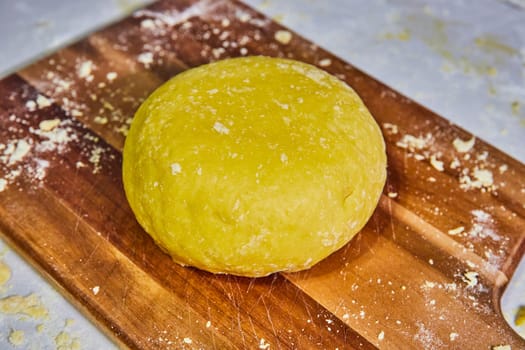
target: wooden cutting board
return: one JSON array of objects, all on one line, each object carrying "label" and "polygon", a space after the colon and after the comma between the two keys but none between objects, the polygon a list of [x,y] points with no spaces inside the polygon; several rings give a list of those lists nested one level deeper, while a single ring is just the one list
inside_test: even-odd
[{"label": "wooden cutting board", "polygon": [[[508,327],[499,311],[499,298],[525,250],[525,166],[325,51],[237,1],[162,0],[125,19],[47,57],[0,82],[0,230],[4,238],[121,346],[136,349],[227,348],[412,349],[486,349],[498,345],[511,345],[512,349],[525,348],[525,342]],[[361,96],[383,129],[387,145],[389,178],[379,205],[368,225],[348,245],[308,271],[256,279],[214,275],[176,265],[148,237],[134,219],[123,192],[121,177],[121,150],[133,113],[144,98],[163,81],[187,68],[227,57],[259,54],[293,58],[317,65],[349,83]]]}]

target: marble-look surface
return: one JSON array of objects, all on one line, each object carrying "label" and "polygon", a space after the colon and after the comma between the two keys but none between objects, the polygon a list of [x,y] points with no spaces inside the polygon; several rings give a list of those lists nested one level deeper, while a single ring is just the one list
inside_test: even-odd
[{"label": "marble-look surface", "polygon": [[[478,0],[474,5],[469,1],[391,0],[245,0],[251,5],[302,35],[488,142],[525,163],[525,6],[523,1]],[[149,2],[144,0],[102,0],[80,1],[49,0],[0,1],[0,76],[4,76],[118,18],[127,15],[134,8]],[[47,318],[24,317],[0,314],[0,348],[55,349],[61,343],[86,349],[110,349],[116,347],[4,242],[0,240],[0,259],[11,271],[11,278],[0,287],[0,299],[10,295],[26,296],[35,293],[48,314]],[[525,304],[525,263],[522,264],[503,300],[503,311],[511,323],[516,306]],[[21,346],[16,347],[8,337],[13,330],[22,330],[24,335]],[[524,326],[517,330],[525,334]]]}]

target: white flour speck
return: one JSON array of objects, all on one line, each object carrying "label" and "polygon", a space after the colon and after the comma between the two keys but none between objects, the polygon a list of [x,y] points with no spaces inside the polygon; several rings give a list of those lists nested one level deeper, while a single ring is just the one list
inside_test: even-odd
[{"label": "white flour speck", "polygon": [[223,134],[225,135],[229,134],[230,130],[223,124],[217,121],[217,122],[214,123],[213,129],[219,133],[219,134]]},{"label": "white flour speck", "polygon": [[25,104],[26,108],[31,112],[35,111],[37,106],[36,102],[32,100],[28,100]]},{"label": "white flour speck", "polygon": [[117,74],[116,72],[108,72],[106,75],[106,77],[108,81],[112,81],[116,79],[118,75]]},{"label": "white flour speck", "polygon": [[89,60],[82,62],[78,67],[77,69],[77,73],[80,79],[81,78],[85,79],[87,78],[92,75],[91,74],[93,69],[93,62]]},{"label": "white flour speck", "polygon": [[182,168],[180,164],[178,163],[172,163],[171,166],[171,174],[174,175],[180,174],[182,172]]},{"label": "white flour speck", "polygon": [[153,53],[151,52],[144,52],[140,54],[139,54],[137,58],[138,62],[142,63],[146,68],[150,68],[149,67],[153,61]]}]

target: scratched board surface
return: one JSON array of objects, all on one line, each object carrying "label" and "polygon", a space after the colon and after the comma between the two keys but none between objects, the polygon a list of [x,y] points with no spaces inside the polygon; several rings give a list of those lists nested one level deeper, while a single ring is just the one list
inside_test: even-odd
[{"label": "scratched board surface", "polygon": [[[480,348],[502,345],[524,348],[525,342],[507,326],[498,309],[498,300],[525,249],[525,166],[316,46],[237,1],[162,0],[0,81],[0,227],[3,237],[121,346],[132,348],[301,348]],[[370,222],[353,241],[309,271],[254,279],[216,275],[176,265],[149,238],[134,219],[124,195],[121,179],[121,149],[134,112],[143,99],[164,81],[187,68],[228,57],[264,55],[292,58],[315,64],[350,84],[361,96],[384,131],[388,157],[388,181],[378,207]]]}]

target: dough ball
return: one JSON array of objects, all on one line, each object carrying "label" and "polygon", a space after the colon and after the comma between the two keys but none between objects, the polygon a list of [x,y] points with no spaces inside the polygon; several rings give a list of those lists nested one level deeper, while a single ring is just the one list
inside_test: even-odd
[{"label": "dough ball", "polygon": [[213,272],[249,276],[263,276],[279,271],[295,271],[307,269],[344,245],[363,227],[375,209],[386,179],[386,159],[384,142],[380,129],[357,94],[342,81],[313,66],[296,61],[264,57],[246,57],[225,60],[201,66],[179,74],[154,91],[137,111],[126,139],[123,155],[123,179],[127,197],[139,223],[176,262]]}]

